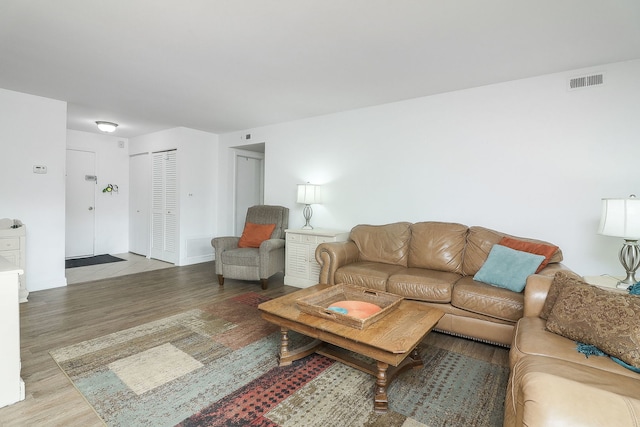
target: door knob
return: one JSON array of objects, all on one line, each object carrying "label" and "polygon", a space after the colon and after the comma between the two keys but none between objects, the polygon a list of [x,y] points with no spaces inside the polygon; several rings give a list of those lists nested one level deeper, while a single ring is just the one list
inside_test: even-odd
[{"label": "door knob", "polygon": [[92,211],[94,209],[91,205],[88,209],[90,211]]}]

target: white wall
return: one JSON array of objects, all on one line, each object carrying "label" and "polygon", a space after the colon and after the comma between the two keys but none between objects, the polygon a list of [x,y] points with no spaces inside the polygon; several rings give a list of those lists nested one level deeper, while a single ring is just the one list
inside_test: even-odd
[{"label": "white wall", "polygon": [[[637,161],[640,157],[640,60],[636,60],[498,84],[221,135],[220,152],[220,232],[232,232],[232,218],[224,213],[232,210],[230,147],[240,145],[244,134],[251,133],[253,142],[265,142],[265,202],[291,207],[290,227],[303,226],[302,206],[295,203],[296,184],[306,182],[324,184],[324,204],[313,206],[314,214],[311,222],[315,227],[349,229],[359,223],[381,224],[390,222],[436,220],[484,226],[515,235],[549,240],[562,248],[567,266],[584,275],[621,274],[617,253],[623,242],[619,239],[596,235],[602,197],[625,197],[632,193],[640,195]],[[568,78],[590,72],[605,72],[605,85],[576,91],[567,91]]]},{"label": "white wall", "polygon": [[[66,102],[0,89],[0,184],[0,218],[20,219],[27,226],[26,247],[26,286],[29,291],[33,291],[66,285],[64,270],[65,244],[65,157],[66,135]],[[47,165],[48,174],[33,174],[33,165]]]},{"label": "white wall", "polygon": [[218,160],[217,153],[218,135],[181,127],[158,132],[130,139],[130,155],[174,149],[178,149],[178,180],[180,204],[179,209],[179,265],[184,265],[213,260],[213,250],[209,241],[214,237],[217,220],[216,215],[216,204],[218,184],[216,178]]},{"label": "white wall", "polygon": [[[129,248],[128,234],[129,230],[128,206],[129,196],[129,165],[128,142],[126,138],[91,133],[72,130],[67,130],[67,149],[74,149],[96,153],[96,174],[98,179],[96,187],[95,200],[95,254],[116,254],[128,252]],[[118,186],[118,193],[103,193],[102,190],[109,184],[114,184]],[[125,147],[119,147],[120,140]]]}]

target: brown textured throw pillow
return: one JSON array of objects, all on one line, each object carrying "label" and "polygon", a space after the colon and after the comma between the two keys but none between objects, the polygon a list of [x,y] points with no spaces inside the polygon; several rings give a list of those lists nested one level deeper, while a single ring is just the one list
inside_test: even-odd
[{"label": "brown textured throw pillow", "polygon": [[543,307],[539,315],[540,318],[547,320],[556,301],[560,293],[565,287],[586,286],[591,286],[583,281],[562,271],[558,271],[554,276],[553,282],[550,287]]},{"label": "brown textured throw pillow", "polygon": [[640,296],[601,289],[594,286],[570,286],[562,289],[547,321],[546,327],[549,331],[573,340],[584,343],[594,345],[606,353],[619,359],[635,367],[640,367]]}]

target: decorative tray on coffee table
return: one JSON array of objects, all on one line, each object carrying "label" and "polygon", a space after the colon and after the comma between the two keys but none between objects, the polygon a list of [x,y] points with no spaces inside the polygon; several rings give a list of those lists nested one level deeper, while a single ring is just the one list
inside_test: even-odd
[{"label": "decorative tray on coffee table", "polygon": [[353,328],[363,329],[387,315],[399,305],[403,298],[394,294],[352,285],[338,284],[329,288],[296,300],[298,308],[305,313],[322,317]]}]

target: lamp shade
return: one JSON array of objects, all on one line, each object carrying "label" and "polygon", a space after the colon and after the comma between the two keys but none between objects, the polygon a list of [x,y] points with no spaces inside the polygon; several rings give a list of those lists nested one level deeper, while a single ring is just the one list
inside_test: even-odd
[{"label": "lamp shade", "polygon": [[312,184],[298,184],[297,203],[307,204],[308,205],[313,204],[317,204],[321,203],[321,196],[320,192],[321,186]]},{"label": "lamp shade", "polygon": [[632,240],[636,240],[640,239],[640,199],[636,199],[633,195],[625,199],[602,199],[602,213],[598,233],[603,235],[619,237]]}]

